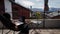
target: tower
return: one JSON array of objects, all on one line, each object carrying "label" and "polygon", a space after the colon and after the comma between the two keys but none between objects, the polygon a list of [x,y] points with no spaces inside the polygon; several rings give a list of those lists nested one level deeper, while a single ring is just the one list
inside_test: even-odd
[{"label": "tower", "polygon": [[32,10],[32,6],[30,6],[31,11]]},{"label": "tower", "polygon": [[[31,10],[30,15],[31,18],[32,16],[32,12]],[[32,10],[32,7],[31,5],[30,8]]]}]

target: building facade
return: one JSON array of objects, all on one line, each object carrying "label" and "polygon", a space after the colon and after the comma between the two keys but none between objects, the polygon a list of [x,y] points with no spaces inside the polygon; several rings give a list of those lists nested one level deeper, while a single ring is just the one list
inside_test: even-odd
[{"label": "building facade", "polygon": [[25,16],[25,18],[29,18],[30,16],[30,12],[31,10],[22,6],[21,5],[14,2],[16,0],[0,0],[0,14],[4,13],[5,12],[10,14],[12,18],[17,19],[22,16]]}]

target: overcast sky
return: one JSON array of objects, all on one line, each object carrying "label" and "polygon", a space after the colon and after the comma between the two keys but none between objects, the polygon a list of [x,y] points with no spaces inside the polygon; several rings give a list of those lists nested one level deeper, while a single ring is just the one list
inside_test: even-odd
[{"label": "overcast sky", "polygon": [[[20,4],[25,7],[29,7],[28,8],[31,6],[34,8],[44,8],[44,0],[16,0],[14,1]],[[49,4],[48,2],[49,6],[50,7],[60,8],[60,0],[49,0]]]}]

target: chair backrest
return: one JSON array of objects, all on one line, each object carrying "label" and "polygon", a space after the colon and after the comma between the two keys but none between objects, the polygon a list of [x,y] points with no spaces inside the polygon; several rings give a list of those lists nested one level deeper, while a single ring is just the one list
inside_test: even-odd
[{"label": "chair backrest", "polygon": [[[21,26],[25,26],[22,24],[23,25],[19,25],[18,30],[15,29],[15,23],[14,25],[10,19],[9,18],[11,17],[6,17],[9,15],[3,14],[5,15],[0,15],[0,20],[4,26],[8,29],[10,29],[16,31],[20,31],[23,27]],[[22,23],[23,21],[25,25],[25,22],[25,17],[21,17],[22,21]],[[21,29],[19,29],[20,27]]]},{"label": "chair backrest", "polygon": [[8,29],[15,30],[15,23],[14,25],[10,19],[8,19],[2,15],[0,15],[0,20],[4,26]]},{"label": "chair backrest", "polygon": [[19,21],[25,23],[25,17],[23,16],[22,15],[19,19]]}]

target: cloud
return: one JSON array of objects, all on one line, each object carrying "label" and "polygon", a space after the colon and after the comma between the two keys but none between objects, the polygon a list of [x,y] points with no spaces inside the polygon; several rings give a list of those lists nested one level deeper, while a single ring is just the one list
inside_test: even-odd
[{"label": "cloud", "polygon": [[34,3],[30,1],[24,0],[26,1],[22,1],[22,5],[23,4],[27,6],[31,6],[35,4],[36,3]]},{"label": "cloud", "polygon": [[39,2],[40,1],[42,0],[35,0]]},{"label": "cloud", "polygon": [[[43,0],[35,0],[34,2],[33,0],[16,0],[16,2],[23,6],[27,8],[29,8],[31,5],[33,8],[43,8],[44,7],[43,2],[42,2]],[[36,2],[39,1],[39,2]],[[40,2],[41,1],[41,2]]]},{"label": "cloud", "polygon": [[27,7],[35,5],[35,3],[28,0],[16,0],[17,3],[23,6]]},{"label": "cloud", "polygon": [[33,6],[33,8],[40,8],[44,9],[44,6]]}]

